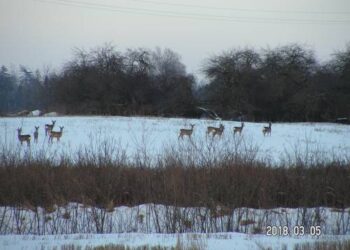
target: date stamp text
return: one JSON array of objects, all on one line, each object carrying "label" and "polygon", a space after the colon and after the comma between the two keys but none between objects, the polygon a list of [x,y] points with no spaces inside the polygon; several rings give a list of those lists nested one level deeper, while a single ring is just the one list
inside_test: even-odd
[{"label": "date stamp text", "polygon": [[311,226],[307,228],[303,226],[295,226],[291,228],[287,226],[267,226],[266,229],[266,235],[269,236],[300,236],[307,235],[316,236],[320,236],[322,233],[321,226]]}]

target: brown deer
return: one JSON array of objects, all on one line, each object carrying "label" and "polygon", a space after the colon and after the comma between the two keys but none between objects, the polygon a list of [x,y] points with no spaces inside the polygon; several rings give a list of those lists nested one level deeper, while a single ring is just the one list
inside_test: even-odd
[{"label": "brown deer", "polygon": [[24,135],[20,134],[22,133],[22,128],[18,128],[17,130],[18,134],[18,138],[21,144],[22,145],[23,145],[23,141],[26,141],[28,147],[29,146],[30,146],[31,135]]},{"label": "brown deer", "polygon": [[34,137],[34,142],[37,143],[38,141],[38,137],[39,133],[38,129],[39,131],[39,126],[35,126],[35,132],[33,133]]},{"label": "brown deer", "polygon": [[49,135],[51,131],[52,131],[54,126],[56,122],[55,120],[52,120],[52,124],[45,124],[45,136]]},{"label": "brown deer", "polygon": [[244,125],[243,121],[242,123],[241,121],[241,126],[239,127],[234,127],[234,136],[237,132],[238,133],[241,135]]},{"label": "brown deer", "polygon": [[268,135],[272,135],[271,134],[272,127],[271,129],[272,125],[270,121],[269,124],[269,126],[268,127],[264,126],[262,130],[264,136]]},{"label": "brown deer", "polygon": [[194,124],[190,124],[191,128],[192,129],[180,129],[180,133],[178,139],[181,137],[182,140],[183,138],[184,137],[182,136],[187,135],[190,139],[193,132],[193,129],[195,125]]},{"label": "brown deer", "polygon": [[59,140],[60,142],[60,137],[61,139],[63,132],[63,127],[64,129],[63,125],[61,128],[60,126],[60,131],[52,131],[52,129],[49,135],[49,141],[52,142],[53,142],[53,138],[56,138],[58,142]]},{"label": "brown deer", "polygon": [[215,137],[217,134],[220,138],[224,130],[224,128],[223,124],[220,124],[219,128],[215,127],[210,127],[212,126],[207,127],[207,134],[208,136],[211,132],[213,137]]}]

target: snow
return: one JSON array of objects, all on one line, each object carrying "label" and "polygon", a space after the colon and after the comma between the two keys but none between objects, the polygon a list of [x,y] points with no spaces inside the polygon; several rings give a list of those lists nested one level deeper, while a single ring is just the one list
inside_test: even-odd
[{"label": "snow", "polygon": [[60,235],[48,235],[44,236],[30,235],[12,235],[0,236],[0,248],[4,250],[29,249],[60,249],[61,247],[70,245],[79,246],[83,249],[90,247],[102,246],[111,244],[128,246],[132,247],[145,246],[152,246],[175,247],[177,242],[181,242],[183,246],[190,246],[194,244],[208,250],[242,250],[247,249],[252,250],[269,249],[280,249],[284,246],[288,249],[293,249],[296,244],[320,241],[332,241],[349,240],[350,236],[329,236],[325,235],[319,238],[313,237],[276,237],[260,235],[250,235],[238,233],[201,234],[149,234],[127,233],[125,234],[82,234]]},{"label": "snow", "polygon": [[29,116],[36,117],[40,116],[41,112],[40,110],[35,110],[31,111],[28,115]]},{"label": "snow", "polygon": [[[229,210],[224,214],[217,213],[222,208],[217,206],[216,211],[203,207],[178,207],[155,204],[145,204],[132,207],[122,206],[108,210],[75,203],[70,203],[65,206],[58,207],[48,210],[41,208],[31,210],[24,207],[0,207],[0,234],[60,234],[93,233],[181,233],[185,232],[202,233],[236,232],[247,233],[261,232],[263,234],[277,235],[282,233],[268,231],[268,226],[280,227],[288,227],[288,235],[298,236],[300,230],[294,231],[295,227],[304,226],[304,235],[315,234],[315,229],[312,233],[312,228],[318,226],[322,235],[326,234],[331,235],[350,234],[350,209],[339,210],[325,207],[309,208],[281,208],[267,209],[237,208]],[[254,222],[248,225],[241,222],[250,220]]]},{"label": "snow", "polygon": [[[209,231],[205,233],[196,232],[196,225],[192,226],[194,231],[186,233],[156,233],[155,223],[165,230],[166,226],[166,215],[172,207],[168,207],[161,205],[148,204],[132,207],[116,207],[113,212],[109,212],[106,216],[97,208],[87,207],[80,204],[70,203],[65,207],[60,207],[49,213],[40,208],[37,213],[30,210],[7,207],[0,207],[1,221],[0,249],[59,249],[63,246],[69,246],[73,245],[82,248],[113,244],[133,247],[146,246],[150,247],[154,246],[173,247],[180,243],[184,246],[198,246],[202,249],[215,250],[235,249],[239,250],[250,249],[294,249],[295,244],[320,241],[333,241],[350,240],[350,230],[349,226],[350,216],[350,209],[346,209],[341,213],[328,208],[308,208],[308,221],[313,219],[312,213],[320,210],[322,232],[320,236],[315,236],[305,230],[305,234],[302,236],[291,233],[287,236],[268,236],[264,230],[259,234],[252,234],[248,228],[247,233],[229,232],[222,232],[214,233]],[[292,227],[298,224],[304,209],[278,208],[268,210],[262,209],[237,208],[231,217],[231,223],[235,224],[239,218],[243,219],[252,218],[259,222],[262,227],[269,225],[288,225]],[[215,228],[227,228],[228,216],[213,219],[208,216],[208,226]],[[100,216],[105,216],[103,220],[106,228],[111,225],[111,232],[96,233],[95,229],[101,221]],[[180,210],[181,217],[185,214],[190,217],[194,211],[198,211],[198,208],[175,208]],[[337,234],[333,231],[336,226],[348,230]],[[72,215],[69,219],[63,218],[62,214],[68,211]],[[138,220],[141,213],[145,215],[143,222]],[[44,226],[46,231],[34,231]],[[25,230],[22,232],[15,232],[19,227]],[[239,230],[243,231],[245,226],[241,226]],[[44,220],[48,215],[51,220]],[[154,216],[156,210],[158,215]],[[81,233],[74,232],[76,230]]]},{"label": "snow", "polygon": [[[77,151],[87,151],[92,154],[113,147],[113,152],[125,153],[130,159],[138,154],[147,152],[147,157],[154,159],[174,148],[178,149],[182,148],[185,153],[191,148],[191,154],[198,154],[198,158],[204,153],[200,151],[206,149],[208,145],[216,149],[216,153],[229,151],[249,155],[255,159],[278,163],[284,160],[289,160],[311,162],[319,160],[349,159],[350,145],[350,125],[323,123],[273,123],[272,128],[272,135],[264,137],[262,133],[262,127],[268,123],[256,123],[246,122],[242,136],[233,136],[233,127],[241,123],[230,121],[219,121],[177,118],[128,117],[108,116],[66,116],[64,117],[30,117],[0,118],[0,145],[4,145],[13,150],[27,150],[26,146],[20,147],[18,142],[16,128],[23,127],[23,134],[33,134],[35,126],[40,126],[38,144],[32,143],[31,152],[36,153],[44,151],[48,154],[52,153],[56,154],[67,153],[73,157]],[[44,131],[45,124],[49,124],[52,120],[57,120],[54,130],[58,130],[60,126],[64,126],[63,136],[60,143],[48,144]],[[222,122],[225,127],[222,139],[206,137],[206,126],[218,126]],[[189,128],[191,123],[195,124],[191,143],[188,138],[178,140],[179,128]]]},{"label": "snow", "polygon": [[[129,161],[139,154],[151,160],[175,149],[184,155],[188,154],[199,159],[220,157],[221,153],[226,151],[250,156],[256,159],[263,160],[278,164],[285,160],[297,161],[299,160],[310,163],[320,160],[350,160],[350,125],[323,123],[273,123],[272,128],[272,135],[264,137],[261,129],[268,124],[246,122],[242,136],[233,136],[233,127],[241,124],[237,122],[176,118],[97,116],[59,116],[51,113],[52,117],[22,117],[0,118],[0,147],[13,152],[52,155],[65,154],[70,157],[76,157],[78,152],[86,152],[90,155],[105,153],[121,156],[125,153]],[[331,240],[350,239],[350,212],[348,207],[342,214],[330,208],[308,208],[308,218],[313,226],[314,213],[317,209],[323,218],[322,233],[320,237],[305,236],[301,237],[293,236],[282,237],[251,234],[253,225],[247,227],[247,233],[215,233],[209,230],[213,222],[219,231],[227,225],[228,216],[217,218],[214,222],[209,217],[207,233],[201,233],[199,218],[195,218],[192,230],[198,233],[166,234],[164,209],[171,209],[160,205],[142,205],[135,207],[117,207],[114,212],[108,213],[105,223],[111,223],[112,227],[109,234],[96,234],[96,222],[89,222],[89,226],[84,226],[83,221],[91,215],[91,208],[84,208],[79,204],[69,204],[68,207],[58,209],[50,214],[51,218],[47,223],[43,223],[47,214],[36,215],[33,211],[27,210],[16,211],[16,209],[0,207],[0,213],[5,215],[3,222],[7,225],[1,229],[0,241],[0,249],[48,249],[73,244],[81,247],[104,245],[111,243],[133,246],[150,245],[175,246],[179,239],[185,244],[190,244],[194,241],[206,249],[259,249],[271,247],[281,249],[284,244],[290,249],[297,243],[321,240]],[[296,225],[303,209],[284,209],[262,210],[243,208],[237,208],[232,217],[233,221],[243,215],[242,219],[253,218],[261,223],[261,228],[270,225]],[[40,126],[38,144],[33,143],[29,149],[26,145],[20,146],[17,137],[17,127],[23,127],[23,134],[33,134],[35,126]],[[64,126],[63,135],[60,142],[49,143],[44,131],[45,124],[50,124],[52,119],[57,121],[54,130],[58,130],[59,126]],[[225,130],[221,139],[206,137],[206,126],[219,126],[220,122],[224,124]],[[189,128],[190,123],[195,125],[192,142],[187,138],[179,141],[178,136],[180,128]],[[73,213],[77,209],[86,209],[70,220],[63,219],[61,214],[68,209]],[[154,223],[156,210],[160,215],[161,234],[157,233]],[[18,223],[23,224],[23,235],[15,235]],[[57,235],[30,235],[32,234],[51,234],[54,227],[57,231]],[[196,208],[187,208],[185,215],[191,216],[191,211]],[[140,213],[145,216],[143,224],[138,220]],[[80,230],[81,234],[75,234],[72,224]],[[333,236],[338,233],[348,234],[343,236]],[[241,226],[238,230],[242,232],[246,229]],[[39,228],[46,231],[35,232]],[[39,227],[34,223],[41,223]]]},{"label": "snow", "polygon": [[58,116],[58,113],[56,112],[51,112],[43,114],[44,117],[54,117]]}]

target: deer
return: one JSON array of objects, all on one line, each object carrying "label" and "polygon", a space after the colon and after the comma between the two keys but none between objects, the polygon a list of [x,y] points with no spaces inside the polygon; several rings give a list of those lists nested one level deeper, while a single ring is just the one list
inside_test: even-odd
[{"label": "deer", "polygon": [[213,137],[215,137],[217,134],[220,138],[224,130],[224,128],[223,124],[220,124],[219,128],[215,127],[210,127],[212,126],[207,127],[207,134],[208,136],[211,132]]},{"label": "deer", "polygon": [[180,129],[180,133],[178,139],[181,137],[182,140],[183,138],[183,136],[186,135],[191,139],[191,134],[192,136],[194,126],[195,126],[194,124],[190,124],[191,128],[192,129]]},{"label": "deer", "polygon": [[38,129],[39,131],[39,126],[35,126],[35,132],[33,133],[34,137],[34,142],[37,143],[38,141],[38,137],[39,133]]},{"label": "deer", "polygon": [[52,120],[52,124],[45,124],[45,136],[49,135],[51,131],[52,131],[54,126],[56,122],[55,120]]},{"label": "deer", "polygon": [[264,126],[262,130],[264,136],[269,135],[271,135],[271,129],[272,131],[271,126],[272,126],[271,122],[269,122],[269,126],[268,127]]},{"label": "deer", "polygon": [[60,131],[52,131],[51,129],[49,136],[49,141],[52,142],[53,142],[53,138],[56,138],[58,143],[59,140],[60,142],[60,137],[61,139],[63,132],[63,127],[64,129],[63,125],[62,128],[60,125]]},{"label": "deer", "polygon": [[18,138],[21,144],[22,145],[23,145],[23,141],[26,141],[28,147],[29,146],[30,146],[31,135],[24,135],[20,134],[22,133],[22,128],[18,128],[17,130],[18,134]]},{"label": "deer", "polygon": [[237,132],[238,133],[241,135],[244,125],[243,121],[242,123],[241,121],[241,126],[239,127],[234,127],[234,136]]}]

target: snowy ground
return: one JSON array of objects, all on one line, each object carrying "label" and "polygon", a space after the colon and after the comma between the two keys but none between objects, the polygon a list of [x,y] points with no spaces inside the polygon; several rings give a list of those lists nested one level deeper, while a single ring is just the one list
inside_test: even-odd
[{"label": "snowy ground", "polygon": [[[246,122],[242,136],[233,136],[233,126],[239,126],[239,122],[224,121],[225,130],[221,139],[211,139],[206,137],[206,126],[218,126],[221,122],[215,121],[175,118],[167,118],[76,116],[61,117],[0,118],[0,145],[15,152],[26,153],[65,154],[72,157],[76,157],[76,153],[87,150],[89,154],[100,154],[104,150],[113,154],[125,152],[129,159],[137,153],[144,152],[151,158],[162,155],[172,147],[192,147],[199,152],[212,146],[219,151],[228,150],[232,152],[253,154],[258,159],[267,160],[277,163],[284,159],[300,157],[304,161],[342,159],[349,160],[350,144],[350,126],[330,123],[277,123],[272,125],[272,136],[263,137],[262,133],[262,127],[268,124]],[[323,235],[319,238],[308,235],[301,238],[294,236],[283,237],[237,233],[183,234],[130,233],[108,234],[63,234],[38,236],[28,235],[12,235],[20,223],[20,229],[26,232],[30,227],[38,228],[35,223],[40,223],[45,230],[52,229],[54,224],[66,230],[70,230],[69,221],[62,219],[63,212],[52,213],[49,223],[42,224],[47,214],[36,216],[31,212],[21,210],[21,212],[8,208],[8,216],[2,217],[8,219],[8,227],[1,229],[10,235],[0,235],[0,249],[50,249],[72,244],[84,247],[110,244],[119,244],[133,246],[150,245],[175,246],[179,238],[186,245],[194,241],[205,249],[260,249],[265,248],[280,249],[285,245],[291,250],[296,243],[319,240],[329,240],[350,239],[350,236],[326,236],[333,232],[332,225],[347,229],[343,232],[348,234],[350,227],[349,210],[342,213],[327,208],[322,209],[325,221]],[[128,214],[115,212],[117,216],[110,219],[114,225],[123,225],[114,231],[118,232],[133,232],[127,228],[133,228],[138,218],[140,209],[136,208]],[[273,221],[268,221],[263,211],[253,211],[247,215],[254,215],[256,219],[266,218],[265,224],[286,225],[286,221],[294,222],[298,216],[294,216],[292,210],[288,213],[271,211],[268,218],[277,218]],[[51,119],[57,120],[55,131],[60,126],[64,126],[64,133],[60,143],[49,144],[44,135],[44,125],[51,122]],[[22,126],[24,134],[34,133],[34,126],[40,126],[39,141],[36,145],[33,141],[29,150],[27,146],[19,146],[16,129]],[[190,123],[195,125],[192,144],[188,139],[178,140],[179,129],[189,127]],[[215,221],[219,227],[227,222],[227,218],[219,218]],[[72,217],[72,223],[76,226],[74,219],[79,222],[79,218]],[[94,230],[94,224],[89,222],[90,228]],[[88,209],[84,215],[91,215]],[[212,150],[205,155],[210,157]],[[295,215],[303,212],[296,210]],[[151,212],[149,218],[153,218]],[[125,222],[130,219],[130,223]]]},{"label": "snowy ground", "polygon": [[128,233],[126,234],[84,234],[62,235],[49,235],[43,236],[25,235],[12,235],[0,236],[0,248],[4,250],[11,250],[38,249],[42,250],[51,249],[59,249],[63,246],[80,246],[82,250],[86,247],[102,246],[111,244],[116,245],[121,245],[133,247],[142,246],[155,246],[172,247],[176,246],[177,242],[181,242],[183,246],[191,246],[195,245],[201,249],[216,250],[243,250],[247,249],[251,250],[272,249],[293,249],[296,244],[320,241],[332,241],[349,240],[350,236],[323,236],[318,238],[309,236],[307,237],[277,237],[261,235],[251,235],[236,233],[204,234],[144,234]]},{"label": "snowy ground", "polygon": [[[218,206],[214,209],[202,207],[180,207],[152,204],[146,204],[130,207],[122,206],[106,209],[99,208],[77,203],[69,203],[64,206],[47,208],[8,207],[0,207],[0,234],[21,234],[28,235],[33,234],[37,235],[89,233],[179,233],[187,232],[198,233],[224,233],[228,232],[253,233],[276,235],[350,235],[350,208],[340,209],[322,207],[308,208],[284,208],[264,209],[242,208],[229,209],[223,206]],[[278,230],[286,227],[286,233]]]},{"label": "snowy ground", "polygon": [[[268,125],[264,123],[252,123],[246,122],[242,136],[233,136],[233,127],[241,123],[230,121],[223,121],[225,128],[222,138],[213,140],[206,138],[206,126],[218,126],[220,121],[201,120],[177,118],[155,118],[133,117],[99,116],[67,116],[65,117],[54,117],[0,118],[0,145],[7,145],[7,148],[24,150],[28,150],[26,146],[20,147],[18,142],[16,128],[23,127],[23,134],[33,134],[35,126],[40,126],[39,142],[35,145],[32,138],[31,152],[40,152],[75,155],[74,152],[87,150],[91,153],[100,152],[107,149],[106,145],[117,147],[119,153],[125,152],[129,158],[140,152],[147,152],[148,157],[153,158],[163,154],[166,150],[176,146],[189,144],[189,139],[178,140],[179,128],[188,128],[191,123],[195,125],[193,136],[193,145],[197,148],[203,148],[210,144],[218,148],[237,152],[237,146],[241,151],[253,153],[258,152],[255,157],[259,159],[268,160],[277,163],[283,159],[299,157],[306,161],[314,160],[319,157],[333,159],[349,157],[350,147],[350,126],[330,123],[275,123],[272,127],[272,135],[264,137],[262,133],[262,127]],[[64,133],[60,143],[49,145],[44,135],[44,125],[51,122],[51,119],[58,120],[54,130],[59,130],[59,126],[64,126]]]},{"label": "snowy ground", "polygon": [[[208,216],[205,221],[201,221],[201,217],[197,213],[202,214],[206,208],[199,209],[193,208],[177,208],[151,204],[132,207],[116,207],[113,212],[108,212],[95,208],[84,206],[80,204],[70,203],[65,207],[55,208],[54,211],[48,212],[40,208],[36,212],[22,208],[0,207],[1,221],[0,249],[54,249],[58,250],[65,246],[75,246],[79,249],[110,244],[134,247],[144,246],[149,247],[157,246],[168,247],[173,247],[180,244],[185,247],[197,246],[189,249],[236,250],[287,249],[294,249],[294,245],[310,242],[337,242],[350,239],[350,209],[336,210],[328,208],[307,208],[304,234],[300,237],[300,226],[295,230],[296,226],[301,224],[301,218],[305,213],[304,209],[277,208],[268,210],[260,209],[237,208],[232,214],[218,217]],[[193,221],[188,233],[155,233],[159,231],[164,232],[171,222],[175,208],[179,216],[188,216],[176,222],[176,230],[186,230],[186,225],[181,224],[185,221]],[[277,226],[282,225],[289,228],[288,235],[276,231],[268,236],[267,225]],[[235,229],[245,233],[230,232],[226,233],[209,233],[216,230],[226,230],[228,224],[234,224]],[[320,225],[320,235],[307,229],[314,225]],[[253,229],[260,226],[263,230],[258,234],[252,234]],[[97,234],[95,230],[103,224],[106,230]],[[254,220],[255,223],[247,225],[242,221]],[[204,226],[206,233],[192,233],[200,230]],[[69,217],[64,216],[68,213]]]}]

